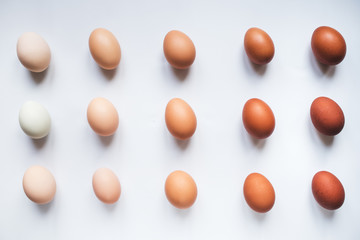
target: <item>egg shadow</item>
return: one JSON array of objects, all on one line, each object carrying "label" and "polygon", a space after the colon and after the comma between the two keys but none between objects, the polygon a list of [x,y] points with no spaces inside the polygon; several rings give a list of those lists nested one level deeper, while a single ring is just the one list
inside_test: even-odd
[{"label": "egg shadow", "polygon": [[322,63],[317,60],[312,51],[311,46],[309,49],[309,54],[311,65],[315,73],[319,76],[325,76],[332,79],[335,74],[336,70],[336,66],[334,65],[327,65]]},{"label": "egg shadow", "polygon": [[248,133],[243,125],[242,125],[240,134],[242,135],[243,140],[246,144],[254,147],[259,150],[261,150],[265,148],[266,142],[266,138],[264,139],[258,139],[252,136]]},{"label": "egg shadow", "polygon": [[41,84],[44,80],[48,73],[50,66],[48,68],[41,72],[35,72],[29,71],[29,73],[33,81],[37,84]]},{"label": "egg shadow", "polygon": [[191,138],[185,140],[181,140],[176,138],[174,138],[174,140],[179,148],[182,150],[186,150],[188,147],[190,143],[191,139]]},{"label": "egg shadow", "polygon": [[310,196],[309,198],[311,202],[312,203],[310,203],[313,209],[312,213],[318,213],[327,219],[331,220],[332,219],[335,217],[335,211],[333,210],[328,210],[320,206],[315,199],[312,193],[310,193],[309,196]]},{"label": "egg shadow", "polygon": [[117,206],[117,202],[116,202],[112,204],[108,204],[100,202],[102,203],[104,208],[109,212],[114,212],[116,210]]},{"label": "egg shadow", "polygon": [[244,213],[240,213],[243,215],[250,215],[250,218],[256,219],[254,220],[260,224],[264,222],[267,216],[267,213],[261,213],[257,212],[250,208],[250,206],[249,206],[243,196],[241,202],[242,207],[241,208]]},{"label": "egg shadow", "polygon": [[110,70],[108,70],[104,69],[99,66],[100,69],[103,75],[108,81],[112,81],[114,78],[116,74],[119,67],[119,66],[114,69]]},{"label": "egg shadow", "polygon": [[48,136],[50,135],[48,135],[44,137],[39,139],[34,139],[32,138],[31,140],[33,144],[36,148],[37,149],[42,149],[45,145],[47,142]]},{"label": "egg shadow", "polygon": [[108,136],[102,136],[98,135],[97,134],[98,138],[102,144],[103,146],[108,147],[112,144],[114,137],[115,134]]},{"label": "egg shadow", "polygon": [[252,62],[248,57],[245,51],[243,49],[242,53],[244,65],[247,72],[251,74],[255,73],[259,76],[263,76],[266,73],[267,67],[268,64],[259,65]]},{"label": "egg shadow", "polygon": [[310,132],[311,135],[313,139],[320,139],[323,144],[328,147],[332,146],[334,143],[335,137],[333,136],[328,136],[321,133],[315,128],[311,120],[312,119],[309,119],[308,124]]},{"label": "egg shadow", "polygon": [[53,205],[54,200],[52,200],[52,201],[46,204],[36,204],[36,206],[40,213],[41,212],[43,214],[47,214],[47,212],[49,212]]},{"label": "egg shadow", "polygon": [[178,80],[183,82],[183,80],[184,82],[189,74],[190,70],[190,68],[184,69],[177,69],[173,67],[171,67],[172,71],[174,75]]}]

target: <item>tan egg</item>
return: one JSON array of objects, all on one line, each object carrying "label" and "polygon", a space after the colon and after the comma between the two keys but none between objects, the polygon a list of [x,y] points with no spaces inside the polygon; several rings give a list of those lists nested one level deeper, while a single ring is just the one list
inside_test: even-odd
[{"label": "tan egg", "polygon": [[98,135],[103,136],[109,136],[114,134],[117,129],[119,122],[118,112],[112,103],[108,100],[101,97],[99,97],[92,100],[88,106],[87,113],[87,118],[90,126]]},{"label": "tan egg", "polygon": [[112,204],[118,201],[119,198],[121,193],[121,186],[119,181],[117,177],[114,172],[107,168],[100,168],[94,173],[92,181],[93,189],[95,194],[99,200],[107,204]]},{"label": "tan egg", "polygon": [[168,32],[164,39],[163,46],[164,53],[167,60],[172,67],[179,69],[187,69],[192,65],[194,61],[196,56],[196,52],[195,47],[191,39],[187,35],[180,31],[174,30],[169,32]]},{"label": "tan egg", "polygon": [[121,51],[120,46],[115,36],[111,32],[106,29],[102,28],[96,28],[91,34],[89,38],[89,46],[92,56],[99,66],[104,69],[109,70],[115,69],[119,65],[121,57]]},{"label": "tan egg", "polygon": [[245,199],[247,203],[254,211],[262,213],[269,211],[273,207],[275,200],[275,192],[273,187],[266,177],[258,173],[252,173],[245,179],[243,190]]},{"label": "tan egg", "polygon": [[45,168],[41,166],[32,166],[26,171],[23,177],[23,188],[25,193],[30,200],[38,204],[45,204],[51,202],[54,197],[56,190],[56,184],[55,179],[51,172]]},{"label": "tan egg", "polygon": [[50,49],[46,41],[39,35],[33,32],[26,32],[18,38],[17,47],[17,54],[18,58],[25,68],[33,72],[41,72],[48,68],[49,62],[50,64],[51,54]]},{"label": "tan egg", "polygon": [[167,127],[170,133],[176,138],[181,140],[185,140],[191,137],[195,132],[197,125],[197,120],[194,112],[190,106],[183,100],[179,98],[175,98],[170,100],[166,107],[165,114],[165,119]]},{"label": "tan egg", "polygon": [[180,209],[185,209],[191,207],[194,203],[197,197],[197,187],[195,182],[190,175],[183,171],[178,170],[171,173],[167,178],[165,184],[165,193],[168,200],[172,205]]}]

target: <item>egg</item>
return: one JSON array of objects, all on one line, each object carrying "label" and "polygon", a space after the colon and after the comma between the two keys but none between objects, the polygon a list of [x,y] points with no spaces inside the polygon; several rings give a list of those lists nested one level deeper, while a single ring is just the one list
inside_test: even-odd
[{"label": "egg", "polygon": [[263,101],[254,97],[253,99],[248,100],[245,104],[243,108],[242,117],[244,126],[248,133],[255,138],[262,139],[266,138],[270,136],[274,130],[275,126],[275,118],[273,113],[270,107]]},{"label": "egg", "polygon": [[321,26],[316,29],[313,33],[311,41],[311,45],[313,53],[318,61],[324,64],[329,65],[336,65],[340,63],[344,58],[346,54],[346,43],[342,35],[336,30],[330,27],[326,26]]},{"label": "egg", "polygon": [[272,209],[275,202],[275,192],[273,187],[269,180],[261,174],[257,173],[250,173],[245,180],[243,188],[243,191],[245,199],[250,208],[257,212],[263,213],[267,212]]},{"label": "egg", "polygon": [[336,135],[341,132],[344,126],[345,122],[343,111],[337,103],[331,99],[326,97],[317,97],[311,105],[310,112],[311,119],[314,126],[319,132],[325,135],[332,136]]},{"label": "egg", "polygon": [[89,38],[89,46],[91,54],[94,59],[98,65],[102,68],[106,70],[110,70],[114,69],[119,65],[121,57],[121,51],[119,43],[115,36],[108,30],[103,28],[96,28],[91,34]]},{"label": "egg", "polygon": [[194,135],[197,125],[197,120],[194,112],[190,106],[183,100],[179,98],[172,98],[168,103],[166,107],[165,114],[165,119],[167,127],[170,133],[177,139],[184,140],[188,139]]},{"label": "egg", "polygon": [[330,210],[335,210],[339,208],[343,205],[345,198],[345,192],[343,186],[337,177],[331,173],[326,171],[320,171],[314,175],[312,182],[312,189],[313,195],[318,204],[324,208]]},{"label": "egg", "polygon": [[164,55],[171,66],[177,69],[187,69],[192,65],[194,61],[196,56],[196,52],[195,47],[191,39],[187,35],[180,31],[175,30],[168,32],[164,39],[163,46]]},{"label": "egg", "polygon": [[273,58],[274,57],[275,49],[274,44],[271,38],[266,32],[261,29],[257,28],[250,28],[246,33],[244,39],[244,46],[246,53],[249,58],[253,63],[261,65],[269,63]]},{"label": "egg", "polygon": [[112,103],[108,100],[102,97],[98,97],[93,99],[89,104],[87,110],[87,118],[90,126],[94,132],[101,136],[109,136],[114,134],[118,128],[119,122],[118,112]]},{"label": "egg", "polygon": [[17,54],[18,58],[24,67],[33,72],[41,72],[48,68],[49,64],[50,64],[51,54],[49,46],[45,40],[41,36],[36,33],[32,32],[26,32],[19,37],[17,44]]},{"label": "egg", "polygon": [[29,136],[34,139],[39,139],[47,136],[50,130],[51,126],[51,120],[50,116],[48,112],[40,103],[33,101],[26,101],[22,106],[20,110],[19,116],[19,120],[20,126],[25,133]]},{"label": "egg", "polygon": [[94,174],[92,180],[93,189],[95,194],[99,200],[107,204],[112,204],[116,202],[117,202],[120,197],[121,191],[121,186],[119,181],[117,177],[114,172],[107,168],[99,168]]},{"label": "egg", "polygon": [[41,166],[33,166],[27,169],[23,177],[23,188],[26,195],[30,200],[38,204],[46,204],[53,200],[56,192],[56,184],[55,179],[51,172],[47,169]]},{"label": "egg", "polygon": [[171,173],[167,178],[165,184],[165,193],[168,200],[171,204],[177,208],[181,209],[185,209],[191,207],[194,203],[197,197],[197,187],[195,182],[190,175],[183,171],[178,170]]}]

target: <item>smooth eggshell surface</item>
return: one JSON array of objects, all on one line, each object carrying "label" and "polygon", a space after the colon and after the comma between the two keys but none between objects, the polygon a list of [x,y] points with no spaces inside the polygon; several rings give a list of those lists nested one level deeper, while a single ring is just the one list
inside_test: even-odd
[{"label": "smooth eggshell surface", "polygon": [[258,28],[250,28],[246,33],[244,39],[244,46],[246,53],[249,58],[253,63],[261,65],[269,63],[273,58],[274,57],[275,49],[273,42],[270,36],[264,31]]},{"label": "smooth eggshell surface", "polygon": [[24,103],[20,110],[19,117],[19,122],[22,129],[27,135],[34,139],[39,139],[47,136],[50,130],[51,126],[51,120],[50,116],[48,112],[41,104],[34,101],[29,101]]},{"label": "smooth eggshell surface", "polygon": [[344,126],[345,122],[345,118],[342,110],[338,104],[330,98],[324,97],[317,97],[313,102],[310,109],[310,113],[311,119],[315,128],[320,132],[325,135],[332,136],[336,135],[341,132]]},{"label": "smooth eggshell surface", "polygon": [[51,56],[50,48],[45,40],[39,35],[33,32],[26,32],[18,38],[17,47],[17,52],[18,58],[25,68],[33,72],[41,72],[45,70],[48,66],[50,62]]},{"label": "smooth eggshell surface", "polygon": [[119,181],[117,177],[114,172],[107,168],[100,168],[94,173],[92,181],[93,189],[95,194],[99,200],[107,204],[112,204],[118,201],[119,198],[121,193],[121,186]]},{"label": "smooth eggshell surface", "polygon": [[342,35],[336,30],[330,27],[325,26],[321,26],[314,31],[312,36],[311,43],[312,50],[317,60],[322,63],[328,65],[335,65],[341,63],[344,58],[346,54],[346,43]]},{"label": "smooth eggshell surface", "polygon": [[56,184],[55,179],[51,172],[45,168],[41,166],[31,166],[25,173],[23,177],[23,188],[25,193],[30,200],[38,204],[45,204],[51,202],[54,197],[56,190]]},{"label": "smooth eggshell surface", "polygon": [[312,182],[312,191],[315,199],[319,204],[321,206],[326,209],[330,210],[334,210],[339,208],[343,205],[345,198],[345,192],[343,186],[337,177],[331,173],[326,171],[320,171],[314,175]]},{"label": "smooth eggshell surface", "polygon": [[171,204],[177,208],[181,209],[185,209],[191,207],[194,203],[197,197],[197,187],[195,182],[190,175],[183,171],[178,170],[171,173],[167,178],[165,184],[165,193],[168,200]]},{"label": "smooth eggshell surface", "polygon": [[274,189],[272,185],[267,178],[262,175],[258,173],[251,173],[246,179],[244,183],[243,191],[245,199],[247,203],[254,211],[262,213],[267,212],[273,207],[275,200],[275,193]]},{"label": "smooth eggshell surface", "polygon": [[190,106],[183,100],[179,98],[175,98],[170,100],[166,107],[165,114],[165,119],[167,127],[170,133],[176,138],[181,140],[185,140],[191,137],[194,133],[196,129],[197,125],[197,120],[194,112]]},{"label": "smooth eggshell surface", "polygon": [[88,106],[87,113],[87,118],[90,126],[98,135],[103,136],[109,136],[114,134],[117,129],[119,122],[118,112],[112,103],[108,100],[101,97],[99,97],[92,100]]},{"label": "smooth eggshell surface", "polygon": [[170,65],[175,68],[180,69],[184,69],[188,68],[192,65],[194,61],[196,56],[196,52],[195,47],[191,39],[187,35],[182,32],[175,30],[168,32],[164,39],[163,46],[163,50],[166,58]]},{"label": "smooth eggshell surface", "polygon": [[266,138],[270,136],[274,130],[275,126],[275,118],[273,113],[270,107],[263,101],[254,97],[253,99],[248,100],[245,104],[243,108],[242,117],[244,126],[248,133],[254,137],[260,139]]},{"label": "smooth eggshell surface", "polygon": [[102,28],[96,28],[91,34],[89,38],[89,46],[92,56],[99,66],[104,69],[109,70],[115,69],[119,65],[121,57],[121,51],[120,46],[117,39],[111,32],[106,29]]}]

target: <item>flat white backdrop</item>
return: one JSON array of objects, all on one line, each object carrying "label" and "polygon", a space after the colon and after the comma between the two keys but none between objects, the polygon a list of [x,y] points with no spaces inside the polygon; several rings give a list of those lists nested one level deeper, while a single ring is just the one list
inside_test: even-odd
[{"label": "flat white backdrop", "polygon": [[[0,5],[0,101],[1,122],[0,127],[0,239],[214,239],[360,239],[358,221],[360,210],[360,149],[358,141],[360,130],[360,83],[359,78],[360,54],[360,3],[356,1],[194,1],[144,0],[122,1],[23,1],[1,0]],[[340,31],[347,43],[347,54],[343,62],[336,67],[326,68],[317,63],[311,52],[310,41],[313,30],[321,25],[328,25]],[[44,74],[31,74],[19,62],[16,55],[16,43],[19,36],[25,31],[34,31],[45,38],[53,52],[49,69]],[[264,141],[253,141],[245,131],[241,119],[242,107],[247,100],[254,97],[262,98],[272,109],[277,120],[273,135]],[[310,121],[309,110],[312,101],[319,96],[327,96],[335,100],[343,109],[346,123],[343,131],[334,138],[323,137],[316,132]],[[167,102],[174,97],[181,97],[193,107],[198,120],[198,127],[190,142],[177,142],[167,131],[164,119],[164,112]],[[88,38],[92,30],[98,27],[106,27],[117,37],[122,49],[122,60],[117,70],[109,72],[101,70],[92,59],[88,47]],[[40,207],[28,200],[22,189],[22,177],[26,169],[35,164],[47,167],[57,179],[57,192],[53,203]],[[162,51],[162,42],[166,33],[174,28],[185,32],[194,42],[197,52],[196,60],[189,71],[175,71],[167,64]],[[335,174],[344,185],[346,196],[344,205],[337,211],[327,211],[318,206],[312,195],[311,182],[313,175],[319,170],[327,170]],[[86,117],[87,104],[96,96],[106,97],[116,106],[120,117],[120,126],[112,138],[99,138],[89,127]],[[169,204],[164,193],[164,183],[168,174],[178,168],[192,175],[198,185],[198,199],[189,210],[177,210]],[[244,201],[242,190],[244,180],[251,172],[260,172],[268,178],[275,188],[276,200],[273,209],[265,214],[254,213]],[[18,121],[18,111],[26,100],[36,100],[47,108],[52,118],[52,130],[45,140],[33,141],[21,131]],[[255,26],[264,29],[273,39],[276,51],[274,59],[265,67],[256,67],[249,62],[243,50],[243,38],[247,29]],[[114,206],[103,205],[94,195],[91,183],[92,175],[98,167],[109,167],[117,174],[122,186],[121,198]]]}]

